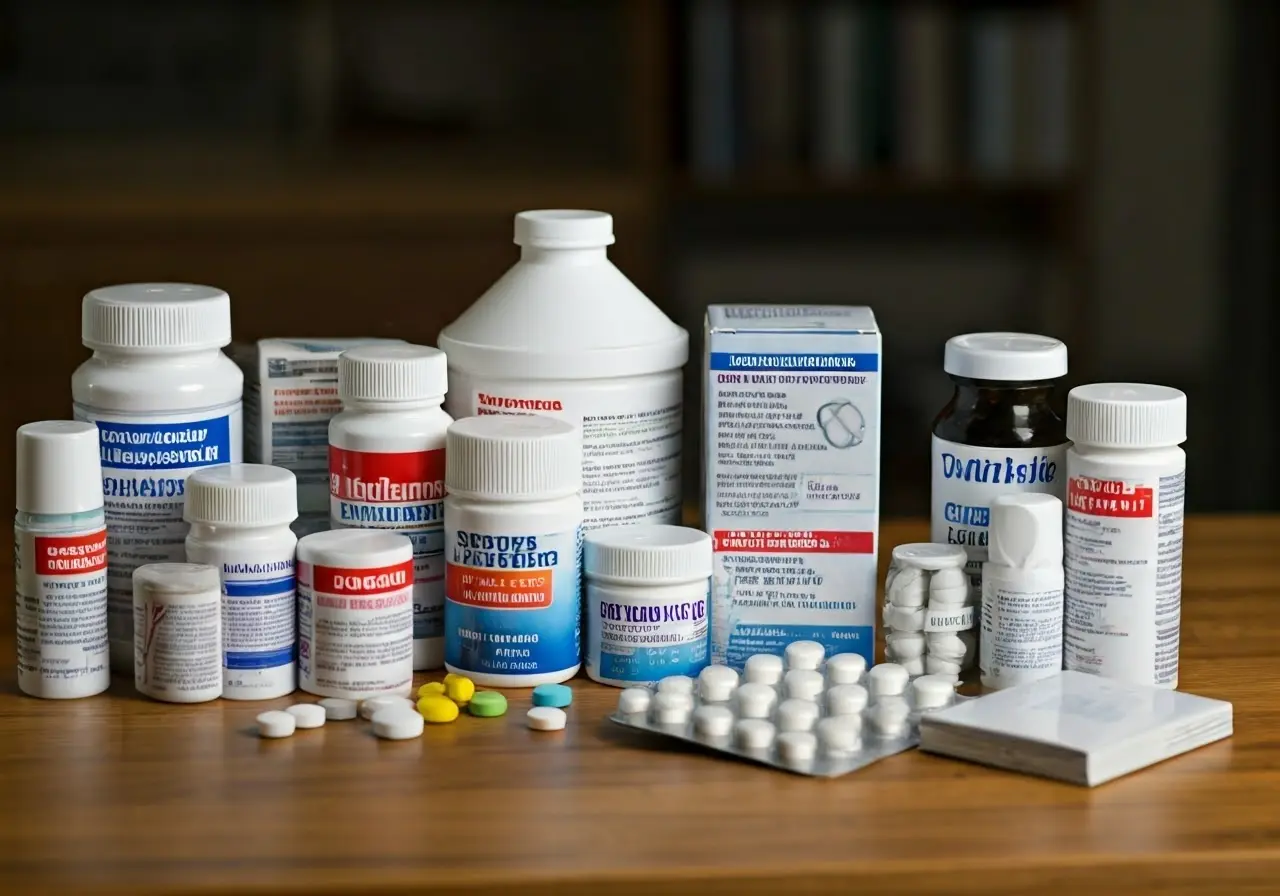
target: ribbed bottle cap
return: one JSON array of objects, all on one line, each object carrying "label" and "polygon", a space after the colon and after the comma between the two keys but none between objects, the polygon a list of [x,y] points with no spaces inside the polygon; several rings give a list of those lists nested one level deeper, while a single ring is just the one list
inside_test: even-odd
[{"label": "ribbed bottle cap", "polygon": [[205,468],[195,471],[186,479],[184,518],[187,522],[210,525],[251,526],[285,525],[298,519],[296,474],[284,468],[260,464],[232,464]]},{"label": "ribbed bottle cap", "polygon": [[584,570],[588,576],[606,579],[645,584],[678,583],[708,579],[712,573],[712,541],[710,535],[695,529],[671,525],[631,525],[592,530],[584,535]]},{"label": "ribbed bottle cap", "polygon": [[532,500],[570,495],[580,491],[582,476],[582,451],[580,430],[568,422],[545,416],[523,415],[486,415],[459,419],[449,426],[446,438],[446,489],[450,494],[513,500]]},{"label": "ribbed bottle cap", "polygon": [[221,592],[220,574],[218,568],[211,565],[188,563],[155,563],[139,567],[131,574],[134,594],[158,593],[172,595],[187,595],[203,594],[210,591]]},{"label": "ribbed bottle cap", "polygon": [[1063,561],[1063,503],[1053,495],[1033,493],[1020,493],[996,497],[991,503],[988,551],[988,562],[1001,566],[1016,568],[1032,568],[1061,566]]},{"label": "ribbed bottle cap", "polygon": [[995,332],[958,335],[947,340],[944,351],[944,371],[949,374],[970,379],[1003,382],[1032,382],[1050,380],[1064,376],[1068,371],[1066,345],[1057,339],[1033,334]]},{"label": "ribbed bottle cap", "polygon": [[531,210],[519,212],[515,217],[514,241],[517,245],[553,249],[571,249],[604,247],[615,243],[612,215],[603,212],[587,210]]},{"label": "ribbed bottle cap", "polygon": [[84,298],[82,305],[82,343],[92,350],[107,349],[149,351],[213,349],[228,345],[231,340],[230,300],[226,292],[217,288],[199,285],[170,283],[139,283],[104,287],[92,290]]},{"label": "ribbed bottle cap", "polygon": [[73,514],[101,509],[104,504],[100,460],[99,433],[95,424],[79,421],[43,421],[22,425],[16,432],[16,509],[21,512],[39,514]]},{"label": "ribbed bottle cap", "polygon": [[1179,390],[1166,386],[1131,383],[1098,383],[1079,386],[1069,392],[1067,402],[1066,438],[1076,443],[1101,448],[1155,448],[1176,446],[1186,441],[1186,395]]},{"label": "ribbed bottle cap", "polygon": [[437,348],[405,344],[374,344],[351,348],[338,357],[338,379],[339,397],[344,402],[384,402],[417,401],[443,397],[447,390],[447,360],[445,354]]}]

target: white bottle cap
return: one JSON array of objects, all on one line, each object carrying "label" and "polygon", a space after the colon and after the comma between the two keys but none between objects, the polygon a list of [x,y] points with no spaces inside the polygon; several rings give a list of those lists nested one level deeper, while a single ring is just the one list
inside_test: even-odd
[{"label": "white bottle cap", "polygon": [[588,210],[530,210],[520,212],[515,216],[514,241],[516,245],[552,249],[578,249],[604,247],[615,243],[612,215],[603,212]]},{"label": "white bottle cap", "polygon": [[712,541],[709,535],[696,529],[672,525],[628,525],[593,530],[584,535],[584,573],[593,578],[617,582],[656,585],[689,582],[708,579],[712,573]]},{"label": "white bottle cap", "polygon": [[281,467],[259,464],[231,464],[200,469],[190,475],[186,481],[184,520],[190,523],[233,526],[260,526],[285,525],[298,519],[296,474]]},{"label": "white bottle cap", "polygon": [[87,293],[82,304],[82,344],[93,350],[108,349],[156,352],[221,348],[231,342],[230,298],[224,290],[201,285],[170,283],[140,283],[102,287]]},{"label": "white bottle cap", "polygon": [[352,348],[338,355],[338,395],[342,402],[404,402],[443,398],[447,391],[447,360],[445,354],[437,348],[404,344],[374,344]]},{"label": "white bottle cap", "polygon": [[1131,383],[1098,383],[1079,386],[1069,392],[1067,400],[1066,438],[1076,443],[1102,448],[1156,448],[1177,446],[1186,440],[1186,395],[1179,390],[1165,386]]},{"label": "white bottle cap", "polygon": [[411,561],[413,556],[413,543],[407,536],[391,532],[355,529],[336,529],[308,534],[297,542],[297,561],[311,565],[347,569],[360,569],[379,568]]},{"label": "white bottle cap", "polygon": [[995,497],[991,503],[988,555],[988,562],[1000,566],[1015,568],[1030,568],[1061,567],[1063,560],[1063,505],[1058,498],[1048,494],[1020,493]]},{"label": "white bottle cap", "polygon": [[523,415],[487,415],[459,419],[448,427],[446,438],[446,489],[450,494],[520,501],[571,495],[580,491],[582,476],[582,447],[580,430],[568,422],[545,416]]},{"label": "white bottle cap", "polygon": [[101,509],[104,503],[102,485],[98,428],[92,423],[77,421],[43,421],[22,425],[16,432],[16,510],[36,514],[72,514]]},{"label": "white bottle cap", "polygon": [[947,340],[944,352],[944,372],[969,379],[1004,382],[1031,382],[1057,379],[1068,372],[1066,345],[1057,339],[1031,334],[998,332],[958,335]]},{"label": "white bottle cap", "polygon": [[892,559],[903,567],[934,571],[950,568],[962,568],[967,561],[967,555],[963,546],[932,543],[909,543],[895,546],[892,551]]}]

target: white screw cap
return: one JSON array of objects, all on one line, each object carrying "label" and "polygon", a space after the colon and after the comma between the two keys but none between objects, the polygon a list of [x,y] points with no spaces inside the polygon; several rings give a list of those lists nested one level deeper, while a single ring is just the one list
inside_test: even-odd
[{"label": "white screw cap", "polygon": [[712,573],[712,541],[710,535],[695,529],[672,525],[628,525],[592,530],[584,535],[584,572],[590,577],[614,582],[656,585],[699,581],[708,579]]},{"label": "white screw cap", "polygon": [[1155,448],[1176,446],[1186,441],[1187,398],[1182,391],[1166,386],[1131,383],[1098,383],[1075,387],[1068,393],[1067,401],[1066,438],[1078,444],[1102,448]]},{"label": "white screw cap", "polygon": [[991,503],[988,555],[988,562],[1001,566],[1016,568],[1037,568],[1061,566],[1063,561],[1062,503],[1058,498],[1047,494],[1021,493],[996,497]]},{"label": "white screw cap", "polygon": [[39,514],[72,514],[103,508],[103,499],[98,428],[94,424],[80,421],[42,421],[19,426],[16,435],[16,509],[21,512]]},{"label": "white screw cap", "polygon": [[487,415],[464,418],[451,424],[446,435],[446,488],[450,494],[511,500],[530,500],[568,496],[580,492],[582,475],[582,446],[580,429],[567,422],[550,417],[529,415]]},{"label": "white screw cap", "polygon": [[231,464],[200,469],[190,475],[186,483],[184,518],[187,522],[210,525],[253,526],[287,525],[298,518],[296,476],[292,471],[279,467],[260,464]]},{"label": "white screw cap", "polygon": [[1002,382],[1035,382],[1060,378],[1067,373],[1067,346],[1055,338],[1031,334],[1002,332],[957,335],[947,340],[944,351],[944,372],[969,379]]},{"label": "white screw cap", "polygon": [[374,344],[352,348],[340,354],[338,360],[338,379],[339,399],[344,402],[408,402],[442,398],[447,393],[447,358],[441,350],[425,346],[390,344]]},{"label": "white screw cap", "polygon": [[88,293],[82,301],[82,343],[91,350],[109,349],[156,352],[221,348],[231,342],[230,300],[227,292],[213,287],[190,284],[166,283],[141,283],[101,287]]},{"label": "white screw cap", "polygon": [[601,248],[615,243],[612,216],[604,212],[588,210],[528,210],[516,214],[514,225],[514,241],[517,245],[541,248],[557,249]]}]

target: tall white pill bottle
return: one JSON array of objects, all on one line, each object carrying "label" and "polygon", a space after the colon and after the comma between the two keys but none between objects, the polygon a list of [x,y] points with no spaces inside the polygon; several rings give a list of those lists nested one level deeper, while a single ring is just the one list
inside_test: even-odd
[{"label": "tall white pill bottle", "polygon": [[614,242],[613,221],[608,213],[580,210],[534,210],[516,214],[514,242],[521,247],[521,259],[439,337],[439,346],[448,356],[451,386],[446,409],[456,418],[500,414],[543,414],[571,422],[582,431],[584,528],[641,523],[680,523],[681,511],[682,369],[688,358],[688,333],[664,315],[607,257],[607,247]]},{"label": "tall white pill bottle", "polygon": [[443,665],[445,435],[452,418],[441,408],[447,388],[447,359],[439,349],[412,345],[385,344],[352,348],[338,357],[338,389],[344,410],[331,420],[329,428],[330,511],[332,528],[367,528],[393,530],[410,538],[414,545],[413,669],[432,670]]},{"label": "tall white pill bottle", "polygon": [[185,520],[192,526],[186,540],[186,556],[189,563],[210,565],[218,569],[221,581],[221,601],[223,698],[237,700],[271,699],[292,693],[298,684],[295,657],[297,637],[295,560],[297,537],[289,526],[298,517],[296,474],[283,468],[257,464],[231,464],[195,471],[186,482]]},{"label": "tall white pill bottle", "polygon": [[231,342],[230,301],[225,291],[207,286],[163,283],[118,285],[96,289],[85,295],[82,306],[82,343],[94,353],[72,376],[75,419],[95,422],[100,432],[102,477],[108,537],[108,627],[113,671],[131,672],[134,662],[132,573],[145,564],[183,561],[187,525],[183,519],[185,480],[195,469],[242,461],[242,372],[220,349]]},{"label": "tall white pill bottle", "polygon": [[488,687],[529,687],[568,680],[579,670],[581,661],[581,554],[582,550],[581,435],[571,423],[541,416],[482,416],[460,419],[449,428],[446,455],[446,544],[445,667]]},{"label": "tall white pill bottle", "polygon": [[1138,684],[1174,689],[1178,682],[1185,489],[1185,452],[1178,446],[1186,440],[1186,395],[1175,388],[1149,384],[1106,383],[1078,386],[1068,394],[1066,431],[1073,444],[1067,453],[1067,492],[1064,543],[1065,584],[1064,659],[1065,668]]},{"label": "tall white pill bottle", "polygon": [[97,429],[90,423],[75,421],[46,421],[19,426],[16,437],[16,513],[14,527],[14,574],[16,605],[16,645],[19,689],[32,697],[62,699],[92,696],[106,690],[110,682],[107,631],[107,552]]}]

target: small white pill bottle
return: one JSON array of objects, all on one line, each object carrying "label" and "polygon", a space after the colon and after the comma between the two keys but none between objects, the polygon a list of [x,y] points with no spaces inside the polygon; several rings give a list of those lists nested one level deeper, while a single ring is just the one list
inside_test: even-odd
[{"label": "small white pill bottle", "polygon": [[182,563],[160,563],[141,566],[133,573],[135,658],[135,685],[140,694],[160,701],[176,703],[198,703],[217,699],[222,693],[221,605],[222,599],[218,568],[209,565]]},{"label": "small white pill bottle", "polygon": [[1158,385],[1104,382],[1077,387],[1068,394],[1066,434],[1074,443],[1067,453],[1067,494],[1064,538],[1065,588],[1064,667],[1132,683],[1174,689],[1178,682],[1185,485],[1185,452],[1178,446],[1186,440],[1186,395],[1177,389]]},{"label": "small white pill bottle", "polygon": [[446,543],[445,664],[448,671],[466,675],[485,687],[528,687],[564,681],[574,676],[581,665],[581,554],[582,550],[581,439],[577,426],[550,417],[497,415],[465,418],[450,426],[446,454]]},{"label": "small white pill bottle", "polygon": [[447,386],[447,359],[438,349],[414,345],[380,344],[351,348],[338,357],[338,387],[344,410],[329,421],[329,466],[331,527],[393,530],[408,537],[414,545],[413,669],[437,669],[443,664],[444,540],[443,522],[445,433],[452,419],[442,408]]},{"label": "small white pill bottle", "polygon": [[16,603],[16,645],[19,689],[32,697],[61,699],[88,697],[105,691],[110,683],[107,632],[107,549],[97,428],[91,423],[71,421],[44,421],[20,426],[16,435],[16,514],[14,526],[14,572]]},{"label": "small white pill bottle", "polygon": [[965,571],[968,555],[962,546],[931,543],[914,543],[895,546],[885,582],[885,603],[883,609],[886,661],[903,666],[912,677],[924,674],[946,675],[956,678],[976,662],[977,652],[974,635],[976,594]]},{"label": "small white pill bottle", "polygon": [[985,688],[1001,689],[1052,676],[1062,670],[1064,587],[1062,527],[1063,503],[1051,495],[1030,493],[1000,496],[992,500],[988,557],[983,567],[980,652],[981,682]]},{"label": "small white pill bottle", "polygon": [[108,538],[108,622],[113,671],[126,672],[133,667],[133,621],[131,576],[136,567],[149,563],[183,561],[187,526],[183,519],[185,480],[195,469],[242,461],[242,372],[220,349],[231,341],[230,300],[221,289],[189,284],[131,284],[94,289],[82,302],[82,343],[94,352],[73,374],[74,417],[98,424]]},{"label": "small white pill bottle", "polygon": [[298,668],[300,689],[317,696],[359,700],[386,695],[407,696],[412,689],[413,595],[414,567],[412,542],[404,535],[373,530],[336,529],[304,536],[298,543]]},{"label": "small white pill bottle", "polygon": [[297,638],[295,561],[297,538],[289,526],[298,517],[296,475],[285,468],[256,464],[233,464],[199,470],[187,478],[185,518],[191,527],[185,543],[188,562],[211,565],[220,570],[222,594],[222,636],[223,698],[236,700],[270,699],[292,693],[298,684],[295,658]]},{"label": "small white pill bottle", "polygon": [[710,637],[708,606],[713,553],[711,536],[696,529],[666,525],[637,525],[591,530],[584,535],[584,566],[586,609],[586,670],[589,677],[600,683],[622,688],[653,683],[669,675],[697,676],[709,663]]}]

